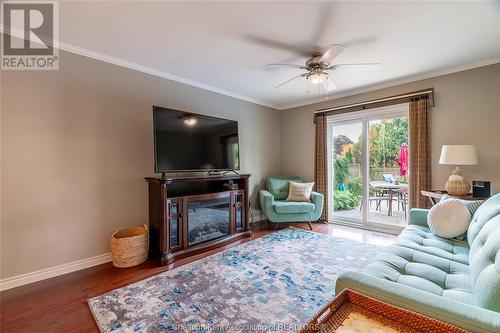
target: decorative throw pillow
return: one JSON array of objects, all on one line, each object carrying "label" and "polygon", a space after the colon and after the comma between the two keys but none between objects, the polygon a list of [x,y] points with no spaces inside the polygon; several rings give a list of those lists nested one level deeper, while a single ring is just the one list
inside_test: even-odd
[{"label": "decorative throw pillow", "polygon": [[309,202],[310,200],[312,190],[315,183],[314,182],[308,183],[299,183],[291,181],[289,183],[289,194],[286,200],[287,201],[305,201]]},{"label": "decorative throw pillow", "polygon": [[429,227],[435,235],[445,238],[453,238],[461,235],[467,231],[471,218],[471,214],[465,205],[458,199],[452,199],[441,201],[432,207],[428,213],[427,220]]},{"label": "decorative throw pillow", "polygon": [[[461,203],[465,205],[469,211],[471,216],[471,221],[473,217],[473,216],[477,210],[485,201],[486,200],[468,200],[458,199]],[[465,240],[467,237],[467,229],[464,233],[456,237],[454,237],[454,239],[461,240]],[[445,196],[444,194],[440,200],[440,202],[451,199],[455,199],[455,198],[447,194]]]}]

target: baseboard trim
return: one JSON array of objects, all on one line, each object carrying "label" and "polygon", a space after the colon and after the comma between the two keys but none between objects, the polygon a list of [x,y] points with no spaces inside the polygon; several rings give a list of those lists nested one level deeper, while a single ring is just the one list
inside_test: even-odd
[{"label": "baseboard trim", "polygon": [[[0,291],[6,290],[32,283],[80,270],[112,261],[111,253],[106,253],[101,255],[72,262],[32,272],[15,276],[0,280]],[[255,223],[265,220],[265,216],[258,210],[253,210],[254,217],[252,222]]]},{"label": "baseboard trim", "polygon": [[98,265],[112,261],[111,253],[106,253],[100,255],[52,267],[28,273],[15,276],[0,280],[0,291],[2,291],[51,278]]}]

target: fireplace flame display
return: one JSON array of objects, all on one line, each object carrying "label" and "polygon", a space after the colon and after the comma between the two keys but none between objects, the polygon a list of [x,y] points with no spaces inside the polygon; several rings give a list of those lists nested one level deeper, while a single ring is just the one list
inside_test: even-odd
[{"label": "fireplace flame display", "polygon": [[194,201],[188,203],[188,245],[191,246],[218,238],[226,236],[230,234],[230,198],[229,195],[226,197],[203,201]]}]

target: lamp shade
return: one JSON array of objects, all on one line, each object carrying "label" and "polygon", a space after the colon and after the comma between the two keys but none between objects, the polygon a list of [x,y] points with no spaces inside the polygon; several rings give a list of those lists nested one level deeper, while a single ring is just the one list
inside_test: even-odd
[{"label": "lamp shade", "polygon": [[478,164],[477,153],[474,145],[443,145],[442,148],[440,157],[439,164],[452,165],[474,165]]}]

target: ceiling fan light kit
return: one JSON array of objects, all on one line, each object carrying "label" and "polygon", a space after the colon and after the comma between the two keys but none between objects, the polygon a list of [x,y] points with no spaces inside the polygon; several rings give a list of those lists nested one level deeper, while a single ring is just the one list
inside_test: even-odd
[{"label": "ceiling fan light kit", "polygon": [[362,63],[340,64],[331,64],[336,57],[348,47],[346,45],[336,44],[332,44],[328,49],[321,53],[314,53],[305,63],[305,65],[272,63],[267,65],[269,67],[275,67],[299,69],[305,70],[307,73],[300,74],[276,86],[278,88],[298,78],[304,77],[311,83],[317,85],[326,85],[325,89],[327,92],[336,88],[335,84],[331,79],[331,75],[327,71],[333,71],[343,67],[358,67],[362,68],[364,66],[378,66],[378,63]]},{"label": "ceiling fan light kit", "polygon": [[321,84],[325,82],[329,77],[328,73],[321,71],[313,71],[312,73],[307,75],[306,78],[308,80],[312,83],[315,84]]}]

